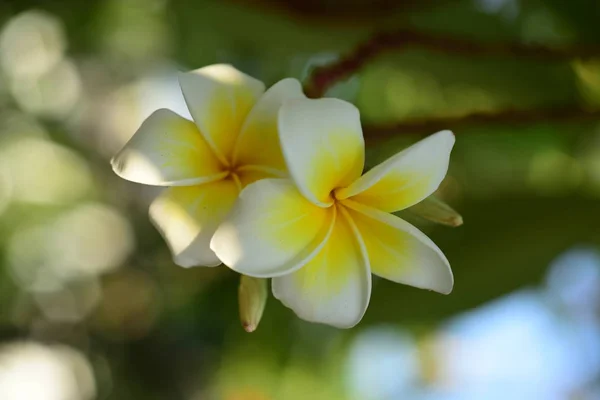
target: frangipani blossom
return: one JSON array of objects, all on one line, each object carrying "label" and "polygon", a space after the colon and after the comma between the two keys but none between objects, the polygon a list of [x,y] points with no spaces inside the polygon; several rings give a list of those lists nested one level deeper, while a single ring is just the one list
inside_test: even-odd
[{"label": "frangipani blossom", "polygon": [[414,205],[433,193],[446,175],[451,150],[455,139],[450,131],[439,132],[404,150],[362,175],[365,153],[359,113],[353,105],[337,99],[299,99],[285,102],[279,113],[279,134],[284,157],[292,179],[266,179],[253,183],[244,189],[232,211],[213,236],[211,247],[224,263],[240,273],[257,277],[272,277],[272,294],[305,320],[346,328],[356,325],[365,313],[371,295],[371,273],[396,282],[448,294],[453,288],[453,277],[448,261],[436,245],[418,229],[391,213]]},{"label": "frangipani blossom", "polygon": [[185,267],[200,265],[215,266],[221,263],[209,246],[210,239],[220,222],[229,212],[242,188],[253,181],[268,177],[287,177],[287,171],[279,145],[277,129],[277,113],[284,100],[304,97],[300,83],[294,79],[284,79],[266,91],[263,83],[225,64],[217,64],[179,75],[180,86],[194,122],[188,120],[167,109],[160,109],[147,118],[132,138],[112,161],[113,170],[124,179],[144,184],[169,187],[150,206],[150,217],[167,242],[176,264]]}]

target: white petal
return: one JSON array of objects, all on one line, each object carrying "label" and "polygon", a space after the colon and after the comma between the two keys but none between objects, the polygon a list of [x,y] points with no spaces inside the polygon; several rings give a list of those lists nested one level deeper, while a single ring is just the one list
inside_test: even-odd
[{"label": "white petal", "polygon": [[305,264],[319,250],[330,233],[335,216],[334,210],[320,208],[309,202],[299,193],[290,180],[284,179],[263,179],[247,186],[241,193],[232,211],[216,232],[211,243],[211,247],[224,264],[237,271],[246,275],[258,277],[272,277],[291,272]]},{"label": "white petal", "polygon": [[455,141],[453,133],[449,131],[441,131],[422,140],[385,161],[372,169],[347,188],[336,192],[337,199],[352,198],[356,201],[389,212],[397,211],[412,206],[429,196],[437,189],[447,173],[450,154]]},{"label": "white petal", "polygon": [[415,227],[396,216],[346,199],[343,204],[348,206],[351,215],[365,242],[370,262],[372,273],[392,281],[424,289],[432,290],[445,294],[451,293],[453,286],[453,275],[448,261],[440,249],[424,234]]},{"label": "white petal", "polygon": [[364,146],[359,113],[355,106],[342,100],[326,98],[317,100],[303,99],[285,101],[279,112],[279,133],[283,153],[290,174],[302,194],[313,203],[321,206],[330,205],[333,200],[331,193],[335,188],[347,186],[360,176],[364,167]]},{"label": "white petal", "polygon": [[285,305],[293,310],[299,317],[308,321],[326,324],[341,328],[349,328],[357,324],[362,318],[368,306],[371,289],[371,276],[368,260],[362,239],[351,222],[343,216],[344,210],[340,210],[333,230],[326,244],[315,257],[299,270],[291,274],[279,277],[273,279],[273,294]]},{"label": "white petal", "polygon": [[245,166],[265,166],[286,172],[285,162],[280,148],[277,121],[279,109],[285,100],[305,98],[301,85],[296,79],[288,78],[278,82],[266,91],[248,115],[235,147],[234,160],[234,165]]},{"label": "white petal", "polygon": [[114,172],[123,178],[131,181],[150,185],[167,186],[179,186],[199,184],[216,180],[227,174],[222,172],[222,166],[193,123],[167,109],[159,109],[146,119],[135,134],[125,146],[111,161]]},{"label": "white petal", "polygon": [[216,229],[231,209],[238,194],[238,188],[232,180],[221,180],[201,185],[186,187],[173,187],[165,190],[152,204],[150,208],[151,220],[165,239],[172,253],[175,263],[183,267],[202,266],[215,266],[222,263],[210,248],[210,241]]},{"label": "white petal", "polygon": [[191,72],[179,74],[179,80],[182,91],[190,112],[199,129],[222,162],[226,164],[231,157],[234,145],[246,117],[258,99],[263,93],[265,88],[263,83],[239,71],[230,65],[222,64],[215,64]]}]

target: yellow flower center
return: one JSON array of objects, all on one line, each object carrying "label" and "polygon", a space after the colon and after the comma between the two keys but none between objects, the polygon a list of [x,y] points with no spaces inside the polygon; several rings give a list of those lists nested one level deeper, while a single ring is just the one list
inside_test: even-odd
[{"label": "yellow flower center", "polygon": [[347,198],[345,196],[341,196],[339,192],[346,188],[342,187],[339,187],[334,189],[330,192],[329,198],[330,197],[332,201],[331,207],[332,206],[334,206],[343,205],[343,201]]},{"label": "yellow flower center", "polygon": [[225,168],[225,171],[229,173],[228,174],[225,178],[225,179],[229,179],[234,181],[240,192],[243,187],[242,188],[242,183],[240,179],[239,172],[236,167],[227,167],[229,168]]}]

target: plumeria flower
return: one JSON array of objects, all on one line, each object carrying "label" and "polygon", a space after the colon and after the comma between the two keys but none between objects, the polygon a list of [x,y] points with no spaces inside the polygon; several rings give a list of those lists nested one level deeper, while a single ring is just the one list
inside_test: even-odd
[{"label": "plumeria flower", "polygon": [[242,188],[253,181],[268,177],[287,177],[285,162],[280,149],[277,128],[277,113],[284,100],[304,97],[300,84],[296,79],[283,79],[265,92],[264,84],[228,65],[217,64],[179,75],[179,82],[194,123],[166,109],[160,109],[147,118],[132,138],[112,161],[113,170],[124,179],[144,184],[169,187],[150,205],[150,217],[167,242],[176,264],[185,267],[200,265],[215,266],[222,263],[208,245],[218,225],[229,212]]},{"label": "plumeria flower", "polygon": [[266,179],[253,183],[244,189],[232,211],[213,236],[211,247],[224,263],[240,273],[257,277],[272,277],[272,294],[305,320],[346,328],[356,325],[365,313],[371,295],[371,273],[392,281],[448,294],[453,288],[453,277],[448,261],[438,247],[418,229],[391,213],[414,205],[433,193],[446,175],[450,155],[455,139],[450,131],[439,132],[402,151],[361,176],[364,166],[365,150],[358,109],[347,102],[335,99],[296,99],[285,102],[279,113],[279,134],[284,157],[292,179]]}]

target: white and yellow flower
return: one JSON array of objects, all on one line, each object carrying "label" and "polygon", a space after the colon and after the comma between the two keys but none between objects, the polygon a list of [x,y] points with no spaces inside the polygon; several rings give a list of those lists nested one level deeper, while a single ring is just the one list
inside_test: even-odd
[{"label": "white and yellow flower", "polygon": [[277,113],[284,100],[304,97],[299,81],[285,78],[265,92],[264,84],[228,65],[217,64],[179,75],[179,82],[194,123],[166,109],[158,110],[146,119],[132,138],[112,161],[113,170],[124,179],[144,184],[169,187],[150,206],[150,218],[166,240],[176,264],[185,267],[200,265],[215,266],[221,263],[209,246],[210,239],[220,222],[229,212],[242,188],[248,184],[262,178],[287,176],[286,166],[280,149],[277,128]]},{"label": "white and yellow flower", "polygon": [[442,131],[423,140],[390,158],[361,176],[364,165],[364,143],[358,110],[349,103],[334,99],[297,99],[284,102],[279,113],[279,136],[284,157],[292,179],[266,179],[255,182],[244,189],[232,211],[213,236],[210,246],[224,263],[238,272],[255,277],[273,277],[272,288],[274,295],[303,319],[344,328],[352,327],[360,321],[369,303],[371,288],[371,273],[396,282],[448,294],[453,288],[453,277],[448,261],[436,245],[416,228],[391,213],[411,206],[423,200],[436,190],[446,174],[455,136],[449,131]]}]

